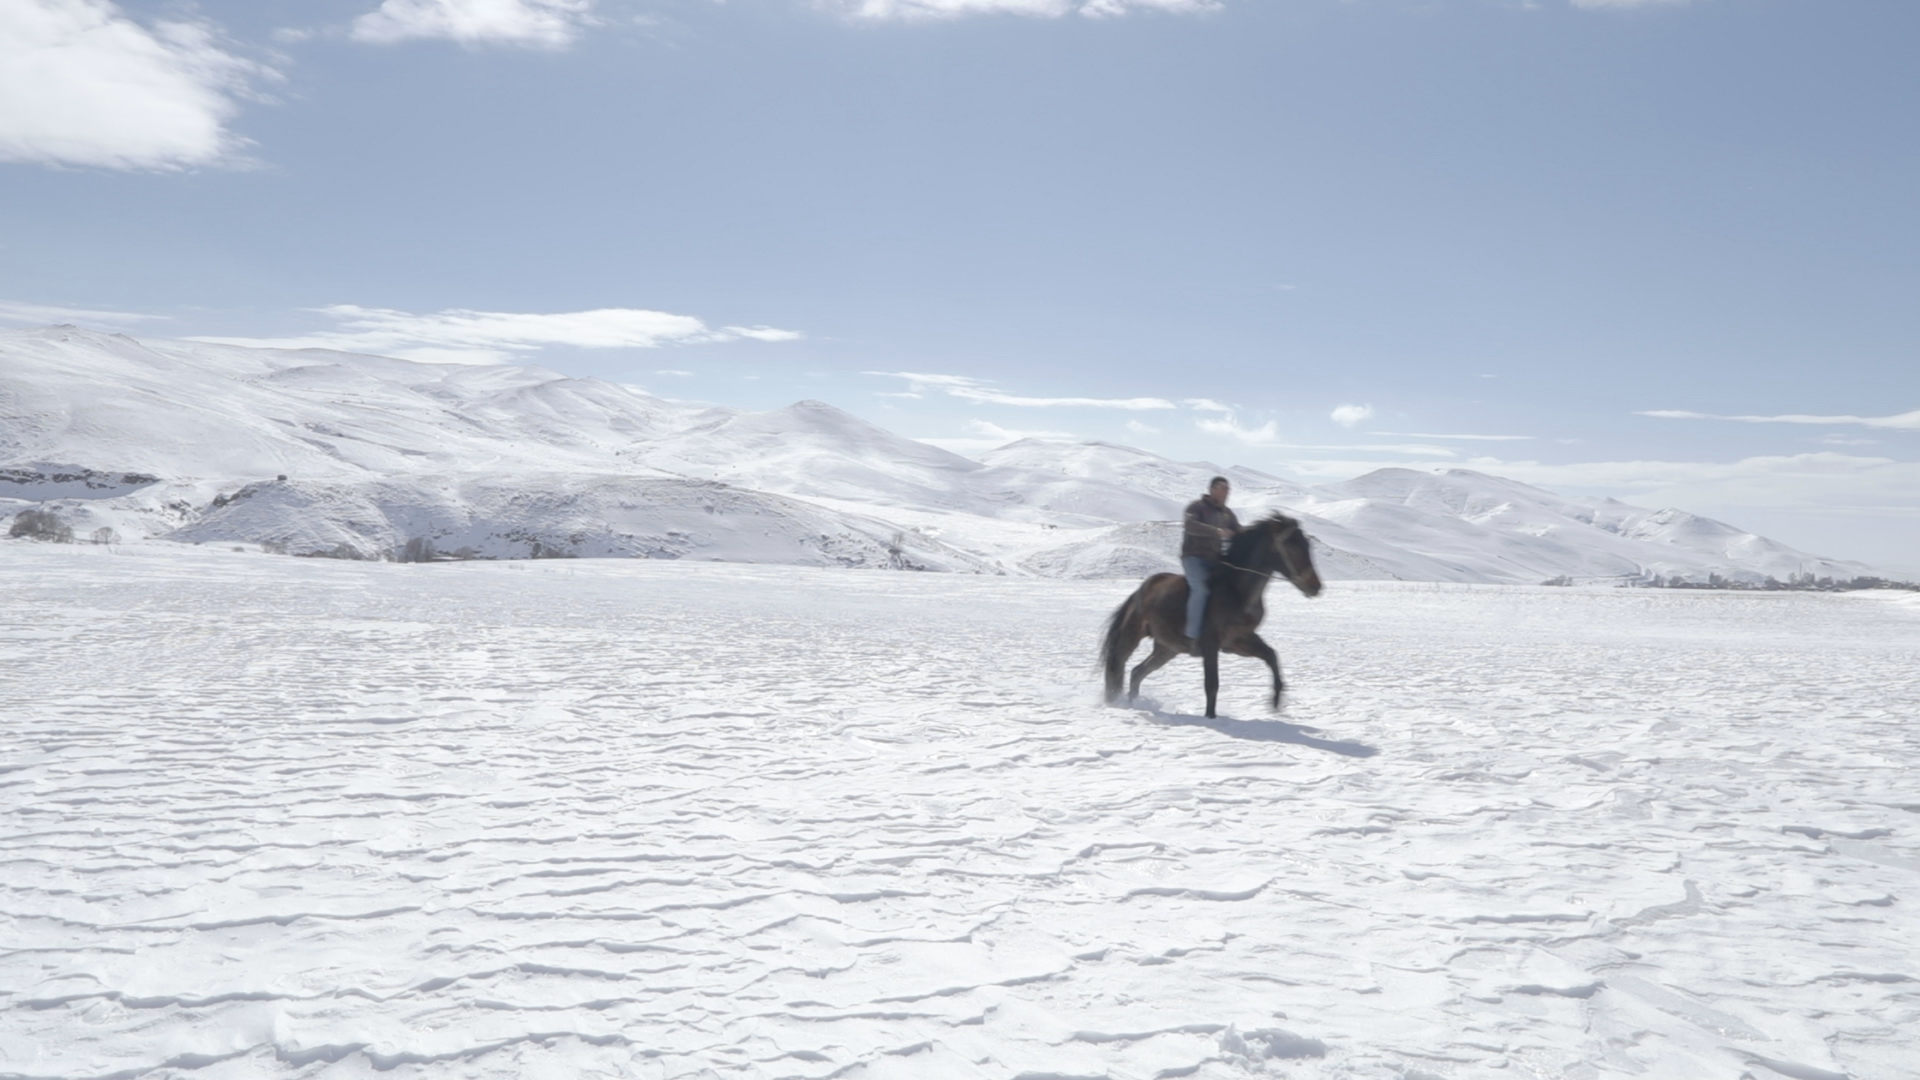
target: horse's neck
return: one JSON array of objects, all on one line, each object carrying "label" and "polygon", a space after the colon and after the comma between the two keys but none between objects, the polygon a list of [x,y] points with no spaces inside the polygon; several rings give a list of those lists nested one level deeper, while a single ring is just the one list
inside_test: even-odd
[{"label": "horse's neck", "polygon": [[1256,600],[1261,599],[1273,573],[1280,571],[1265,571],[1233,561],[1229,555],[1227,562],[1234,572],[1226,577],[1228,589],[1242,609],[1250,608]]},{"label": "horse's neck", "polygon": [[1251,577],[1251,582],[1247,587],[1244,596],[1243,607],[1250,607],[1255,601],[1263,599],[1264,592],[1271,580],[1271,574],[1263,572],[1245,576]]}]

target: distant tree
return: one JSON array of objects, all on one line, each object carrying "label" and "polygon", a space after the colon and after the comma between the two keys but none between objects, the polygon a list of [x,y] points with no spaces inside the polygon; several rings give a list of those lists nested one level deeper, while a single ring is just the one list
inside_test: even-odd
[{"label": "distant tree", "polygon": [[93,531],[91,535],[91,542],[97,545],[111,545],[119,542],[120,538],[116,531],[108,526],[101,526]]},{"label": "distant tree", "polygon": [[64,543],[74,542],[73,530],[55,514],[42,508],[29,508],[16,515],[8,533],[9,537]]},{"label": "distant tree", "polygon": [[399,562],[410,563],[431,562],[436,558],[437,552],[431,540],[425,537],[413,537],[406,542],[399,556]]}]

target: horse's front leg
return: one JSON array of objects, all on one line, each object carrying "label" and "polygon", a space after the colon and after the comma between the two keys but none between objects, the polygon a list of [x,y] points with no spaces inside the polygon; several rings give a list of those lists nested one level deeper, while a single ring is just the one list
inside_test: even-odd
[{"label": "horse's front leg", "polygon": [[1217,696],[1219,685],[1219,667],[1220,645],[1216,635],[1209,630],[1203,632],[1201,643],[1201,652],[1204,670],[1204,685],[1206,700],[1205,717],[1215,719]]},{"label": "horse's front leg", "polygon": [[1137,698],[1141,685],[1145,678],[1180,654],[1178,650],[1170,648],[1156,639],[1151,654],[1142,662],[1134,668],[1131,677],[1129,691],[1129,704]]},{"label": "horse's front leg", "polygon": [[1272,674],[1273,686],[1270,708],[1278,710],[1284,689],[1284,683],[1277,654],[1264,640],[1254,633],[1249,632],[1238,637],[1231,646],[1231,651],[1260,659],[1266,663]]}]

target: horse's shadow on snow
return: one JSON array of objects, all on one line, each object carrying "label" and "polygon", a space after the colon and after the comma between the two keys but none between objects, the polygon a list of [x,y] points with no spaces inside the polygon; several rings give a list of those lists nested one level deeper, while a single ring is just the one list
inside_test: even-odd
[{"label": "horse's shadow on snow", "polygon": [[1150,704],[1145,710],[1150,722],[1168,726],[1191,726],[1208,728],[1229,737],[1250,741],[1298,745],[1355,758],[1370,758],[1379,752],[1377,747],[1353,741],[1337,741],[1318,738],[1311,734],[1319,729],[1278,720],[1242,720],[1229,717],[1208,718],[1190,714],[1168,713]]}]

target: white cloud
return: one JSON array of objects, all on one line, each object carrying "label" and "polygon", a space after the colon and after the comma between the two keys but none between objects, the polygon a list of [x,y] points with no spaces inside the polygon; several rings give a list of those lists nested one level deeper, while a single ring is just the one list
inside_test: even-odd
[{"label": "white cloud", "polygon": [[505,44],[561,49],[576,40],[582,28],[592,23],[592,0],[383,0],[379,8],[354,20],[350,35],[356,40],[379,45],[419,39],[447,39],[466,45]]},{"label": "white cloud", "polygon": [[[1270,420],[1257,427],[1249,427],[1239,423],[1235,409],[1210,399],[1189,399],[1184,403],[1193,411],[1218,414],[1199,418],[1194,422],[1199,430],[1235,440],[1252,447],[1322,453],[1381,452],[1403,454],[1421,457],[1455,457],[1455,451],[1442,447],[1412,444],[1296,444],[1282,441],[1276,423]],[[1365,409],[1370,415],[1371,409],[1364,406],[1342,406],[1341,409]]]},{"label": "white cloud", "polygon": [[216,32],[205,23],[173,20],[142,26],[108,0],[0,0],[0,160],[44,164],[168,170],[235,162],[246,141],[227,130],[250,79],[275,77],[272,71],[220,48]]},{"label": "white cloud", "polygon": [[1333,409],[1330,415],[1332,421],[1345,427],[1350,428],[1371,417],[1374,411],[1370,405],[1364,405],[1342,404]]},{"label": "white cloud", "polygon": [[1250,446],[1279,446],[1279,439],[1276,424],[1271,420],[1256,428],[1247,428],[1240,425],[1231,413],[1220,416],[1202,418],[1196,421],[1196,426],[1202,431],[1235,439]]},{"label": "white cloud", "polygon": [[1799,414],[1765,415],[1720,415],[1681,410],[1647,410],[1637,414],[1662,419],[1683,419],[1731,421],[1749,423],[1777,423],[1819,425],[1861,425],[1870,427],[1900,429],[1920,429],[1920,410],[1890,416],[1872,417],[1853,415],[1821,415]]},{"label": "white cloud", "polygon": [[1112,18],[1143,10],[1177,14],[1193,14],[1219,10],[1222,5],[1216,0],[826,0],[824,6],[853,18],[879,21],[951,19],[976,15],[1007,15],[1053,18],[1076,14],[1092,18]]},{"label": "white cloud", "polygon": [[658,375],[683,378],[694,376],[695,372],[679,369],[656,369],[653,373]]},{"label": "white cloud", "polygon": [[33,324],[86,323],[121,324],[163,320],[168,316],[77,308],[0,300],[0,320]]},{"label": "white cloud", "polygon": [[1177,408],[1173,402],[1159,398],[1142,398],[1032,397],[1008,394],[994,389],[979,380],[962,376],[923,373],[867,371],[863,374],[906,379],[913,392],[937,391],[960,399],[978,403],[1023,407],[1080,407],[1109,408],[1137,411]]},{"label": "white cloud", "polygon": [[1128,419],[1125,425],[1126,429],[1137,434],[1156,435],[1161,433],[1161,429],[1152,426],[1135,419]]},{"label": "white cloud", "polygon": [[649,310],[617,308],[553,314],[502,313],[455,309],[429,314],[337,305],[318,310],[339,320],[341,328],[292,338],[203,337],[194,340],[273,348],[321,348],[378,354],[430,362],[499,363],[549,344],[589,348],[648,348],[669,345],[711,343],[746,339],[766,341],[792,340],[801,334],[767,328],[709,327],[698,318]]},{"label": "white cloud", "polygon": [[783,342],[801,340],[805,335],[801,332],[761,326],[753,327],[727,326],[721,329],[727,340],[735,338],[767,342]]}]

